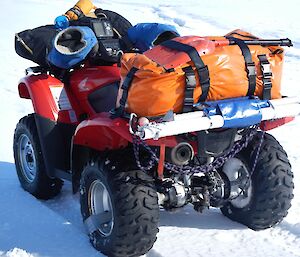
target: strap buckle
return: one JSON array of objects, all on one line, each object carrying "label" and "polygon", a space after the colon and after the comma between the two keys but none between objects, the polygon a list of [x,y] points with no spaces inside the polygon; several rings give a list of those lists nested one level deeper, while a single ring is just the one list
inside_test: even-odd
[{"label": "strap buckle", "polygon": [[250,76],[256,76],[255,63],[253,62],[248,62],[250,63],[246,63],[246,69],[249,77]]},{"label": "strap buckle", "polygon": [[267,58],[265,54],[263,55],[258,55],[258,60],[259,58],[261,70],[264,76],[264,77],[268,78],[266,77],[272,77],[272,72],[270,63]]},{"label": "strap buckle", "polygon": [[272,81],[271,79],[272,77],[272,72],[270,63],[268,60],[266,55],[264,54],[262,55],[258,55],[258,58],[260,62],[260,66],[262,74],[263,90],[263,99],[267,99],[268,101],[271,97]]},{"label": "strap buckle", "polygon": [[271,78],[272,76],[271,66],[269,62],[267,63],[262,63],[261,61],[261,68],[263,75],[264,78]]},{"label": "strap buckle", "polygon": [[199,77],[199,80],[201,85],[209,83],[210,81],[208,66],[206,64],[204,67],[200,68],[197,69]]},{"label": "strap buckle", "polygon": [[194,69],[193,71],[192,67],[189,67],[182,70],[185,72],[186,86],[186,90],[194,90],[197,84]]},{"label": "strap buckle", "polygon": [[272,87],[272,83],[271,79],[267,78],[263,78],[264,91],[265,90],[270,90]]},{"label": "strap buckle", "polygon": [[184,100],[184,104],[187,105],[192,106],[194,103],[194,99],[192,98],[185,98]]},{"label": "strap buckle", "polygon": [[183,111],[184,113],[192,111],[193,106],[194,102],[194,96],[193,98],[195,87],[196,89],[197,82],[195,73],[194,69],[190,66],[183,69],[183,70],[185,73],[186,84],[185,91],[184,103],[183,107]]}]

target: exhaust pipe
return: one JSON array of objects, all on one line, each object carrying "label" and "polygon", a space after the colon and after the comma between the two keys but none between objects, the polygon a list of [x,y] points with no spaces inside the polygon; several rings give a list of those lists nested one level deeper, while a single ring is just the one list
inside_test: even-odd
[{"label": "exhaust pipe", "polygon": [[189,143],[183,142],[181,143],[180,143],[175,147],[169,150],[169,151],[167,154],[167,159],[169,159],[172,163],[180,166],[188,164],[188,162],[194,158],[194,151],[192,147]]}]

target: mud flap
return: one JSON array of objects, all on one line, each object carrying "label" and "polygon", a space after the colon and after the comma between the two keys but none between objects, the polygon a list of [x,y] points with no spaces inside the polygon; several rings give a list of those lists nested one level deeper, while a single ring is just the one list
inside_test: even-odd
[{"label": "mud flap", "polygon": [[100,227],[109,222],[112,220],[112,212],[108,211],[102,213],[89,216],[84,222],[84,224],[88,234],[91,234],[99,229]]},{"label": "mud flap", "polygon": [[34,115],[41,147],[42,153],[44,160],[46,168],[47,175],[52,178],[59,178],[64,179],[71,180],[70,169],[70,159],[71,139],[77,126],[71,124],[67,124],[57,123],[47,118],[41,116],[37,114]]}]

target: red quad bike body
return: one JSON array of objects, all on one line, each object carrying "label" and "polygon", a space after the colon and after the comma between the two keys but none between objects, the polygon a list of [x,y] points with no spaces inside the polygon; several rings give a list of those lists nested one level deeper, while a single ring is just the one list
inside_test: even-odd
[{"label": "red quad bike body", "polygon": [[[72,173],[71,167],[79,160],[73,158],[80,158],[80,149],[92,149],[96,151],[115,150],[121,149],[126,147],[132,142],[133,138],[129,131],[129,120],[121,118],[113,118],[109,111],[115,107],[120,77],[120,72],[118,67],[112,66],[98,66],[94,67],[89,67],[73,72],[67,85],[51,75],[45,74],[32,74],[21,79],[18,86],[20,98],[31,99],[33,104],[38,131],[43,151],[47,164],[47,174],[52,177],[56,177],[58,173],[65,178],[69,178]],[[147,145],[154,146],[174,147],[182,141],[174,136],[170,136],[159,140],[147,140]],[[293,116],[274,120],[261,122],[261,127],[265,131],[270,130],[283,125],[293,120]],[[99,110],[95,110],[88,98],[94,94],[96,95],[94,101],[99,102],[106,100],[105,104],[98,106]]]},{"label": "red quad bike body", "polygon": [[[80,158],[80,149],[92,149],[96,151],[115,150],[121,149],[127,147],[132,141],[132,136],[129,131],[129,123],[128,119],[118,118],[112,118],[109,112],[115,107],[120,79],[120,72],[118,67],[112,66],[97,66],[84,68],[74,72],[70,77],[69,84],[66,85],[56,78],[47,74],[32,74],[27,76],[20,80],[18,87],[20,97],[32,100],[35,113],[35,118],[46,164],[47,170],[47,174],[51,177],[62,177],[66,179],[71,179],[71,175],[75,175],[70,169],[78,160],[75,158]],[[175,147],[178,143],[175,137],[170,137],[159,140],[148,140],[148,144],[154,146],[159,146],[163,144],[170,147]],[[96,93],[96,102],[106,100],[105,104],[95,108],[101,108],[98,111],[94,109],[88,97]]]},{"label": "red quad bike body", "polygon": [[[201,212],[210,207],[219,207],[224,215],[255,230],[265,229],[274,226],[286,216],[293,196],[293,177],[287,156],[280,144],[265,131],[281,126],[294,119],[281,115],[279,119],[267,120],[255,126],[235,129],[209,129],[202,132],[197,131],[143,140],[137,136],[138,130],[132,131],[133,127],[144,128],[137,120],[114,116],[110,111],[115,108],[119,90],[120,78],[120,69],[116,66],[86,66],[68,72],[62,79],[55,78],[50,72],[39,68],[27,71],[27,76],[20,81],[18,86],[20,98],[31,99],[34,109],[34,114],[22,118],[16,128],[14,142],[14,151],[18,176],[23,188],[39,198],[48,199],[58,194],[62,185],[62,180],[68,180],[72,182],[74,193],[80,191],[81,210],[84,222],[92,244],[96,249],[109,256],[137,256],[145,254],[154,244],[158,230],[159,206],[171,210],[183,207],[188,204],[193,204],[195,210]],[[168,126],[168,120],[163,124],[156,120],[145,125],[150,131]]]}]

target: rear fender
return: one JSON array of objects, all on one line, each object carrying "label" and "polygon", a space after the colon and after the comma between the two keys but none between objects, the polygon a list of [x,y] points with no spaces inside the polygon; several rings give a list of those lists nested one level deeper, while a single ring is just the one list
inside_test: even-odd
[{"label": "rear fender", "polygon": [[[73,139],[72,150],[72,161],[71,165],[72,175],[73,193],[78,192],[80,177],[85,164],[92,158],[106,151],[117,150],[127,147],[132,141],[132,136],[129,131],[129,127],[128,120],[120,118],[111,119],[109,113],[100,113],[91,118],[80,123],[76,129]],[[169,137],[156,140],[147,140],[147,144],[151,146],[159,146],[164,145],[172,148],[178,144],[176,137]]]},{"label": "rear fender", "polygon": [[78,145],[90,148],[99,151],[111,150],[115,150],[126,147],[128,143],[132,141],[132,137],[129,132],[128,122],[124,119],[119,118],[115,119],[111,119],[109,113],[101,113],[96,115],[91,119],[86,120],[80,123],[77,128],[73,140],[73,145]]},{"label": "rear fender", "polygon": [[45,118],[55,121],[57,120],[58,116],[59,109],[57,104],[57,100],[64,86],[62,82],[55,78],[46,74],[41,74],[37,75],[32,75],[25,77],[21,79],[18,85],[19,94],[21,98],[31,99],[35,113]]},{"label": "rear fender", "polygon": [[294,117],[285,117],[283,118],[282,118],[274,120],[264,121],[260,124],[260,128],[265,131],[269,131],[276,128],[284,125],[294,120],[296,118]]},{"label": "rear fender", "polygon": [[[133,139],[129,131],[129,127],[128,120],[121,118],[111,119],[109,113],[99,113],[92,118],[84,121],[79,124],[76,130],[73,140],[73,145],[78,145],[90,148],[98,151],[113,150],[117,150],[121,148],[127,147],[129,143],[132,143]],[[177,137],[171,136],[155,140],[146,140],[146,143],[151,146],[159,146],[163,144],[169,147],[174,147],[178,144]]]},{"label": "rear fender", "polygon": [[131,139],[131,136],[128,129],[128,125],[126,121],[122,119],[110,119],[108,113],[102,113],[97,115],[92,119],[86,120],[80,123],[77,128],[73,137],[72,151],[71,154],[72,159],[71,161],[72,179],[73,193],[77,192],[79,188],[81,174],[86,163],[94,156],[99,156],[100,153],[106,150],[114,150],[122,148],[127,146]]}]

